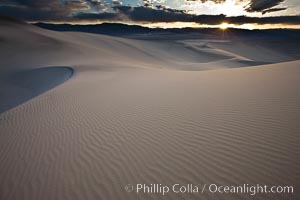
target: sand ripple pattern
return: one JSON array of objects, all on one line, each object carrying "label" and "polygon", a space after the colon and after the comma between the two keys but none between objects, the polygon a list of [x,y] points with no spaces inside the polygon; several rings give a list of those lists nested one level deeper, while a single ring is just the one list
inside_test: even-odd
[{"label": "sand ripple pattern", "polygon": [[[0,115],[0,200],[37,200],[156,199],[250,199],[248,195],[219,195],[206,193],[198,195],[184,194],[153,195],[126,193],[123,188],[127,183],[195,184],[214,183],[232,185],[248,183],[253,184],[290,185],[299,186],[300,174],[300,122],[300,95],[295,85],[299,85],[299,61],[282,67],[274,66],[202,72],[184,72],[164,70],[127,70],[111,72],[96,71],[80,73],[64,84],[22,105]],[[271,195],[255,195],[255,199],[270,199],[297,198],[298,194],[291,196]]]}]

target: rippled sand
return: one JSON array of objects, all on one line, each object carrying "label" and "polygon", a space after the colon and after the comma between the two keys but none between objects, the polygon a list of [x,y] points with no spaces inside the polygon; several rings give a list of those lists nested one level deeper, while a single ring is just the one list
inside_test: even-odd
[{"label": "rippled sand", "polygon": [[[177,183],[200,185],[214,183],[222,185],[258,184],[299,186],[300,174],[300,97],[298,85],[300,84],[300,61],[293,61],[264,65],[258,65],[260,61],[228,50],[217,44],[203,44],[199,41],[192,41],[192,47],[185,48],[180,44],[191,45],[190,42],[172,44],[133,40],[81,33],[60,33],[48,31],[25,25],[17,25],[8,22],[0,28],[1,46],[1,73],[29,69],[53,66],[71,66],[75,71],[73,77],[64,83],[0,115],[0,200],[49,200],[118,199],[217,199],[246,200],[253,197],[243,194],[212,194],[207,191],[202,194],[140,194],[125,192],[124,187],[128,184],[151,184],[155,183],[169,185]],[[254,199],[298,199],[298,193],[292,195],[268,194],[256,195]],[[2,59],[11,55],[7,49],[14,50],[15,59]],[[272,49],[261,50],[271,55]],[[282,53],[282,61],[288,58]]]}]

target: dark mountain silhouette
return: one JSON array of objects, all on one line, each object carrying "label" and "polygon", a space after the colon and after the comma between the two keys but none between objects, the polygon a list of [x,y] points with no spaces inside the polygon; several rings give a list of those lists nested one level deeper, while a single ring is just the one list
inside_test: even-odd
[{"label": "dark mountain silhouette", "polygon": [[245,37],[250,39],[253,38],[266,38],[270,39],[281,38],[288,38],[292,39],[296,38],[300,38],[300,30],[292,29],[279,29],[257,30],[235,29],[231,28],[225,31],[221,30],[217,28],[171,28],[167,29],[159,28],[149,28],[136,25],[130,25],[118,23],[107,23],[92,25],[81,25],[59,24],[35,23],[34,25],[42,28],[57,31],[63,31],[84,32],[98,34],[103,34],[115,36],[126,36],[140,34],[171,34],[169,33],[178,34],[200,34],[212,37],[221,35],[225,35],[227,37]]}]

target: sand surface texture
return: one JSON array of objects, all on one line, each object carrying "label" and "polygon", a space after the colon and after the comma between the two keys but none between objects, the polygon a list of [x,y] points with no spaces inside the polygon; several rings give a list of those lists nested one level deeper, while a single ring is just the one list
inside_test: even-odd
[{"label": "sand surface texture", "polygon": [[[83,33],[67,33],[47,31],[29,25],[6,21],[0,24],[0,46],[1,100],[5,98],[5,103],[1,103],[0,126],[0,200],[76,200],[161,199],[248,200],[246,199],[267,200],[299,199],[300,161],[300,96],[299,92],[300,78],[300,61],[283,51],[259,43],[255,49],[249,42],[188,40],[159,42],[128,39]],[[208,191],[196,194],[184,194],[169,193],[165,195],[157,194],[129,193],[124,190],[124,186],[137,183],[171,185],[177,183],[184,185],[191,184],[202,186],[203,184],[236,185],[246,184],[291,185],[296,189],[294,194],[260,194],[253,196],[246,194],[213,194]],[[16,76],[23,72],[27,75]],[[8,91],[15,91],[9,95]]]}]

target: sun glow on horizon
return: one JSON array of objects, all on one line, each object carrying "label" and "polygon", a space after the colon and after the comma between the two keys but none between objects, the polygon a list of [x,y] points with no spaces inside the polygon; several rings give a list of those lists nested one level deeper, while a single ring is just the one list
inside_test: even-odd
[{"label": "sun glow on horizon", "polygon": [[144,27],[153,28],[162,28],[166,29],[171,28],[218,28],[224,30],[232,28],[240,29],[253,30],[274,29],[300,29],[300,25],[279,24],[258,24],[254,23],[238,24],[234,24],[226,22],[222,23],[218,25],[201,24],[193,22],[172,22],[174,23],[166,22],[158,22],[154,23],[149,23],[137,24]]},{"label": "sun glow on horizon", "polygon": [[228,23],[224,22],[223,23],[219,25],[219,27],[221,30],[225,30],[229,28],[230,27]]}]

